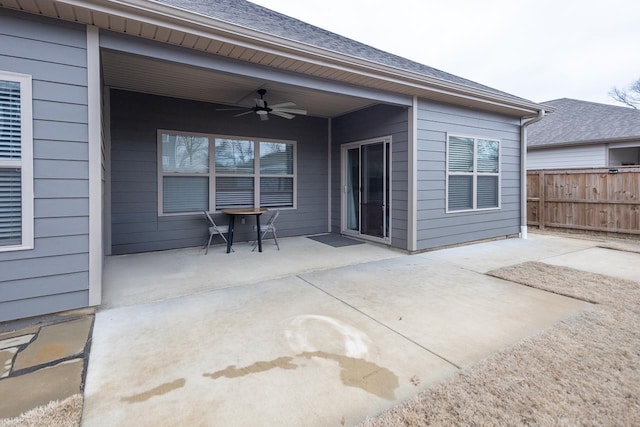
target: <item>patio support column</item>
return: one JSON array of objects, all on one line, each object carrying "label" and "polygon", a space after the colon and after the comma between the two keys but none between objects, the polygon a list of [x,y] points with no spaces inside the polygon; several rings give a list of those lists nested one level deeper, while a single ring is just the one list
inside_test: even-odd
[{"label": "patio support column", "polygon": [[407,232],[407,250],[412,252],[417,250],[417,164],[418,134],[417,130],[418,100],[417,96],[413,97],[412,105],[408,110],[408,181]]},{"label": "patio support column", "polygon": [[327,119],[328,144],[327,148],[328,152],[328,158],[327,162],[328,172],[328,211],[328,215],[327,232],[331,233],[332,229],[332,173],[333,175],[332,168],[332,118]]},{"label": "patio support column", "polygon": [[89,171],[89,296],[88,306],[95,306],[101,304],[103,263],[102,228],[102,149],[101,126],[101,97],[99,39],[99,31],[98,27],[87,25],[87,82],[88,104],[88,149]]}]

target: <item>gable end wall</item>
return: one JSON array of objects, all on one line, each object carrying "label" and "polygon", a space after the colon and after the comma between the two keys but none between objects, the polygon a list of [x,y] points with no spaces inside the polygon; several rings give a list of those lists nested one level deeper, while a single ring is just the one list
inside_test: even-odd
[{"label": "gable end wall", "polygon": [[[423,100],[418,101],[417,145],[417,249],[422,250],[518,233],[520,224],[520,126],[519,119],[492,113]],[[446,133],[497,139],[501,140],[501,209],[495,210],[454,213],[446,213]]]},{"label": "gable end wall", "polygon": [[595,144],[593,145],[553,148],[536,150],[529,150],[527,154],[527,169],[549,169],[556,168],[561,169],[570,168],[593,167],[607,167],[606,154],[606,144]]}]

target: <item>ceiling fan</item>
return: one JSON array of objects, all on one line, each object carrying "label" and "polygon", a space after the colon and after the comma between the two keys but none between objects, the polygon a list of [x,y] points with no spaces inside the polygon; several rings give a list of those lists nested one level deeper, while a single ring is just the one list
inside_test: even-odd
[{"label": "ceiling fan", "polygon": [[[268,115],[271,114],[288,119],[294,119],[295,114],[302,115],[306,115],[308,111],[300,109],[292,108],[296,106],[296,104],[292,102],[287,102],[276,104],[270,106],[264,98],[266,91],[265,89],[260,89],[256,92],[260,95],[260,98],[254,98],[255,106],[241,113],[235,115],[232,117],[238,117],[253,113],[257,114],[261,120],[268,120]],[[227,108],[225,109],[218,109],[218,111],[244,110],[244,108]]]}]

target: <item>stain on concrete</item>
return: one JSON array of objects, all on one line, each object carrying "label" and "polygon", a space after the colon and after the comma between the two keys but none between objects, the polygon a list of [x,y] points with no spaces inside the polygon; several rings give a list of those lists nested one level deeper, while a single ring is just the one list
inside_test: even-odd
[{"label": "stain on concrete", "polygon": [[244,367],[238,367],[231,365],[224,369],[213,373],[206,373],[202,375],[214,379],[223,377],[230,378],[236,378],[267,371],[278,368],[288,370],[294,370],[303,365],[294,362],[295,358],[307,359],[318,358],[337,362],[341,369],[340,378],[343,384],[349,387],[355,387],[385,399],[391,400],[395,399],[395,391],[399,386],[399,379],[393,372],[372,362],[363,359],[318,351],[313,352],[303,352],[291,357],[282,357],[268,361],[260,361]]},{"label": "stain on concrete", "polygon": [[372,362],[357,358],[341,355],[331,354],[320,351],[301,353],[299,356],[309,359],[315,357],[334,361],[338,363],[341,369],[340,375],[342,383],[347,386],[359,388],[365,391],[385,399],[391,400],[395,399],[395,391],[399,386],[399,379],[393,372]]},{"label": "stain on concrete", "polygon": [[283,332],[292,351],[296,353],[309,352],[320,350],[335,354],[344,354],[351,357],[369,359],[369,349],[372,343],[367,334],[353,326],[331,317],[320,315],[302,315],[291,319],[289,327]]},{"label": "stain on concrete", "polygon": [[185,385],[186,381],[183,377],[172,382],[162,384],[148,391],[123,398],[120,400],[130,403],[139,403],[148,400],[153,397],[160,396],[168,393],[174,390],[181,388]]},{"label": "stain on concrete", "polygon": [[235,365],[231,365],[224,369],[210,374],[205,373],[203,376],[215,379],[222,377],[231,378],[235,378],[257,373],[264,372],[277,368],[288,370],[293,369],[297,369],[299,365],[292,363],[293,357],[281,357],[270,361],[259,361],[249,366],[237,368]]}]

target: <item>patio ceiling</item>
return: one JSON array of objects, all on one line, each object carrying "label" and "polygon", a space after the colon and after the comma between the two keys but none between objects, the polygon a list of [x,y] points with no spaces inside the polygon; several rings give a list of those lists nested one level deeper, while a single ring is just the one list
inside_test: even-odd
[{"label": "patio ceiling", "polygon": [[253,107],[257,89],[267,89],[265,97],[270,104],[292,101],[300,108],[307,110],[309,115],[320,117],[334,117],[375,104],[373,100],[323,91],[250,77],[209,70],[192,66],[109,50],[102,50],[101,55],[102,59],[104,84],[115,88],[234,106]]}]

